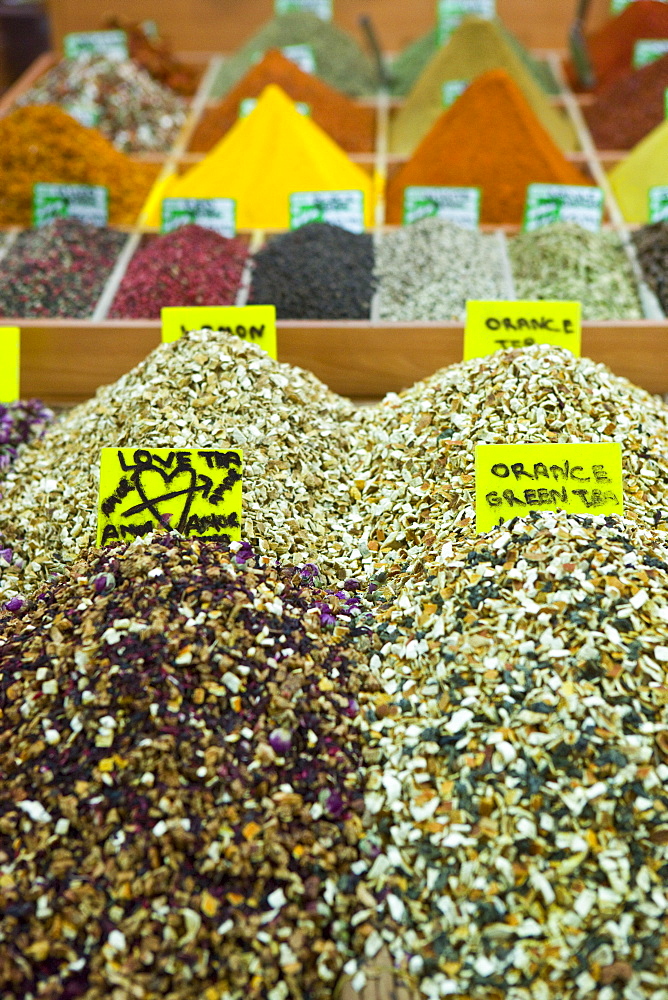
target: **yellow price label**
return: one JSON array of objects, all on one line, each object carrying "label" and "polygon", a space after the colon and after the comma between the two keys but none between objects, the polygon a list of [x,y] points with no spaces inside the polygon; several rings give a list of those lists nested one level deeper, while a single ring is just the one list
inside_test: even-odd
[{"label": "yellow price label", "polygon": [[20,331],[18,327],[0,327],[0,403],[14,403],[19,399],[20,383]]},{"label": "yellow price label", "polygon": [[235,335],[264,349],[273,359],[277,360],[276,310],[275,305],[252,305],[250,306],[206,306],[184,307],[163,307],[161,311],[162,331],[162,340],[166,343],[174,342],[189,331],[205,329]]},{"label": "yellow price label", "polygon": [[526,517],[532,510],[565,511],[569,513],[598,515],[623,514],[622,448],[619,442],[594,443],[479,445],[475,449],[476,525],[478,533],[487,532],[501,522],[517,516]]},{"label": "yellow price label", "polygon": [[581,355],[581,303],[573,301],[488,301],[468,300],[467,305],[464,344],[464,360],[485,356],[504,349],[521,348],[537,344],[548,344],[566,348],[576,356]]},{"label": "yellow price label", "polygon": [[153,532],[177,532],[187,537],[224,541],[240,540],[241,531],[242,483],[242,450],[146,448],[104,448],[101,453],[97,545],[103,545],[118,541],[126,542]]}]

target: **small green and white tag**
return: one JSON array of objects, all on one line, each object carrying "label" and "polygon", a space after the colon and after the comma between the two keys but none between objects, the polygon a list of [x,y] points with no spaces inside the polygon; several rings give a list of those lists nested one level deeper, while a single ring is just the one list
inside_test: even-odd
[{"label": "small green and white tag", "polygon": [[355,233],[361,233],[364,229],[364,193],[358,190],[311,192],[295,192],[290,195],[290,229],[296,229],[311,223],[328,223]]},{"label": "small green and white tag", "polygon": [[604,194],[601,189],[593,186],[559,185],[536,183],[528,186],[524,213],[523,230],[530,232],[557,222],[566,222],[575,223],[591,231],[598,231],[601,227],[604,204]]},{"label": "small green and white tag", "polygon": [[450,80],[444,82],[441,89],[442,101],[442,106],[447,109],[452,106],[455,102],[464,92],[467,88],[469,84],[469,80]]},{"label": "small green and white tag", "polygon": [[200,199],[194,198],[166,198],[162,200],[161,217],[161,231],[166,234],[186,225],[195,224],[214,231],[227,238],[233,238],[236,234],[236,200],[227,198]]},{"label": "small green and white tag", "polygon": [[493,19],[496,14],[496,0],[438,0],[437,8],[438,24],[438,41],[441,46],[446,43],[465,17],[472,15],[485,19]]},{"label": "small green and white tag", "polygon": [[94,226],[103,227],[108,224],[108,189],[104,187],[68,184],[37,183],[33,188],[33,222],[36,227],[41,227],[58,218],[74,218]]},{"label": "small green and white tag", "polygon": [[[247,118],[255,109],[258,102],[258,98],[245,98],[240,101],[239,108],[239,118]],[[310,116],[311,112],[311,108],[309,104],[302,102],[295,102],[295,107],[298,112],[304,116]]]},{"label": "small green and white tag", "polygon": [[285,46],[281,50],[282,54],[296,65],[304,72],[311,74],[316,73],[316,63],[314,54],[311,46],[303,44]]},{"label": "small green and white tag", "polygon": [[480,213],[481,191],[477,188],[461,187],[421,187],[417,186],[404,188],[403,217],[404,225],[433,217],[445,220],[466,229],[478,229]]},{"label": "small green and white tag", "polygon": [[67,34],[64,38],[64,50],[66,58],[73,59],[95,55],[101,55],[111,59],[127,59],[129,55],[128,42],[126,32],[121,30],[81,32]]},{"label": "small green and white tag", "polygon": [[321,19],[327,21],[331,21],[333,14],[333,5],[332,0],[275,0],[274,9],[277,16],[289,13],[295,11],[313,13]]}]

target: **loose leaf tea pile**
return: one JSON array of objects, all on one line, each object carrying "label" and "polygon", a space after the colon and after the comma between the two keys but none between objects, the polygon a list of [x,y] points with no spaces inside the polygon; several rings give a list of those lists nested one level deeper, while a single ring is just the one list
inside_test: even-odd
[{"label": "loose leaf tea pile", "polygon": [[54,317],[91,318],[117,259],[127,239],[127,234],[90,225],[73,218],[61,218],[43,227],[20,233],[7,255],[0,259],[0,314],[9,317]]},{"label": "loose leaf tea pile", "polygon": [[[381,405],[363,412],[368,451],[356,478],[360,484],[359,515],[356,525],[357,553],[349,571],[370,577],[377,568],[399,596],[404,566],[421,557],[423,544],[438,531],[444,545],[452,529],[462,521],[474,535],[474,453],[476,444],[509,444],[515,442],[621,441],[623,446],[625,514],[650,528],[668,521],[668,408],[660,399],[614,375],[608,368],[559,348],[538,345],[521,350],[510,350],[450,366],[398,395],[390,394]],[[529,510],[518,507],[517,514],[525,516]]]},{"label": "loose leaf tea pile", "polygon": [[356,234],[326,223],[313,223],[276,237],[255,255],[251,297],[253,302],[261,304],[276,304],[278,319],[369,319],[373,292],[374,253],[372,235]]},{"label": "loose leaf tea pile", "polygon": [[194,305],[234,305],[236,298],[247,253],[246,241],[239,239],[227,239],[213,231],[194,225],[187,225],[165,235],[149,239],[134,255],[125,273],[110,310],[109,317],[144,318],[160,318],[162,307]]},{"label": "loose leaf tea pile", "polygon": [[305,72],[278,50],[270,50],[225,96],[221,102],[206,111],[197,126],[190,144],[191,150],[207,152],[221,139],[238,120],[241,102],[247,98],[258,98],[266,86],[276,83],[293,101],[307,104],[313,120],[348,153],[369,152],[374,151],[376,114],[373,108],[360,106],[338,91],[313,75]]},{"label": "loose leaf tea pile", "polygon": [[33,188],[36,183],[67,183],[102,186],[109,189],[109,220],[111,224],[133,225],[160,169],[157,165],[133,161],[112,147],[108,141],[95,130],[85,128],[58,107],[49,105],[19,108],[0,121],[0,225],[31,225]]},{"label": "loose leaf tea pile", "polygon": [[517,297],[521,299],[572,300],[581,302],[583,320],[619,319],[628,320],[641,319],[643,315],[635,277],[618,235],[610,231],[591,232],[573,223],[556,223],[531,232],[519,234],[507,242]]},{"label": "loose leaf tea pile", "polygon": [[[358,724],[369,692],[377,689],[352,641],[367,630],[359,623],[355,580],[336,595],[313,586],[314,566],[277,568],[240,545],[233,559],[225,546],[167,538],[83,556],[64,580],[0,619],[2,718],[0,725],[0,833],[3,865],[0,925],[0,990],[5,1000],[19,1000],[45,990],[55,997],[127,994],[188,1000],[204,996],[281,1000],[289,995],[328,1000],[343,963],[360,953],[373,924],[376,901],[360,882],[371,861],[362,829],[363,797],[359,776],[364,745]],[[336,623],[336,640],[326,623]]]},{"label": "loose leaf tea pile", "polygon": [[50,104],[59,106],[75,115],[78,106],[96,116],[95,127],[107,137],[116,148],[125,152],[169,151],[186,117],[186,102],[155,81],[131,60],[112,60],[98,54],[76,59],[65,59],[48,71],[17,103],[21,106]]},{"label": "loose leaf tea pile", "polygon": [[0,506],[0,545],[14,547],[27,565],[0,570],[0,592],[27,591],[73,560],[82,548],[93,543],[96,535],[100,450],[105,447],[231,448],[243,450],[243,504],[242,537],[258,550],[305,562],[314,550],[323,552],[323,568],[335,565],[349,539],[338,525],[338,516],[349,508],[357,442],[353,430],[358,418],[350,402],[334,395],[310,373],[273,361],[266,352],[231,335],[205,330],[154,350],[145,361],[114,384],[100,389],[94,398],[67,413],[47,431],[42,440],[22,453],[7,480],[4,500]]},{"label": "loose leaf tea pile", "polygon": [[461,320],[465,317],[467,299],[502,299],[509,296],[505,286],[501,244],[495,237],[464,229],[439,219],[429,218],[380,235],[376,251],[376,276],[378,283],[378,319],[385,321],[428,321]]},{"label": "loose leaf tea pile", "polygon": [[379,633],[386,643],[375,661],[384,695],[369,728],[382,758],[367,776],[366,806],[379,832],[367,835],[381,849],[368,876],[392,917],[404,926],[388,945],[396,963],[419,979],[421,997],[532,995],[537,981],[546,1000],[573,1000],[594,995],[660,997],[665,983],[665,942],[668,938],[666,783],[668,776],[667,535],[616,517],[593,518],[535,513],[474,540],[465,525],[427,541],[406,575],[399,603],[389,607]]}]

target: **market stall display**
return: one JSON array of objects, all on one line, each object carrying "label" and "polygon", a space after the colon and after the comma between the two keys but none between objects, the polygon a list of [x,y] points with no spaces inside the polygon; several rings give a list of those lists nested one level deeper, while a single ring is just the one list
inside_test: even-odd
[{"label": "market stall display", "polygon": [[[668,36],[668,9],[662,0],[634,0],[622,9],[620,13],[586,38],[587,51],[595,76],[597,90],[604,88],[626,75],[632,67],[635,44],[642,40],[665,40]],[[570,85],[576,90],[581,86],[573,63],[568,60],[565,67]]]},{"label": "market stall display", "polygon": [[370,318],[374,283],[373,277],[374,263],[373,241],[369,234],[357,234],[327,223],[313,223],[274,238],[254,256],[250,301],[259,304],[275,304],[278,319],[326,319],[349,320]]},{"label": "market stall display", "polygon": [[609,181],[617,203],[625,220],[630,223],[644,223],[650,221],[650,190],[655,187],[664,187],[668,185],[668,121],[664,121],[654,129],[629,152],[627,156],[610,170]]},{"label": "market stall display", "polygon": [[583,318],[590,320],[609,318],[637,320],[642,319],[642,309],[632,268],[618,235],[610,231],[590,232],[573,223],[559,223],[528,233],[519,234],[509,241],[509,254],[512,266],[515,291],[520,299],[563,299],[581,302]]},{"label": "market stall display", "polygon": [[[383,49],[374,64],[323,2],[316,13],[280,13],[238,51],[189,57],[148,38],[153,26],[129,26],[130,60],[48,56],[0,104],[0,994],[10,1000],[394,1000],[665,1000],[668,736],[668,409],[668,389],[668,176],[665,171],[668,4],[637,0],[588,36],[598,77],[595,95],[574,95],[562,70],[563,53],[527,52],[514,36],[515,20],[468,18],[441,48],[417,9],[410,34],[389,4],[365,30]],[[86,128],[57,106],[79,96],[99,105],[99,128]],[[277,361],[253,341],[256,311],[277,322]],[[160,312],[181,304],[183,312],[161,344]],[[82,403],[53,417],[44,403],[18,395]],[[108,190],[109,220],[99,210],[91,185]],[[86,187],[55,191],[44,207],[44,181]],[[590,449],[615,456],[613,465],[596,465]],[[558,92],[545,94],[544,59]],[[236,490],[232,514],[223,487]]]},{"label": "market stall display", "polygon": [[631,70],[598,92],[592,104],[584,105],[583,112],[591,135],[600,150],[625,150],[633,148],[651,131],[666,119],[666,91],[668,87],[668,54],[641,68]]},{"label": "market stall display", "polygon": [[12,317],[65,317],[88,318],[92,316],[114,266],[127,238],[124,233],[89,225],[72,218],[60,218],[41,228],[21,232],[13,243],[10,254],[0,261],[0,314]]},{"label": "market stall display", "polygon": [[504,247],[496,237],[463,229],[444,220],[429,218],[384,234],[378,240],[376,255],[376,277],[378,284],[378,319],[384,321],[421,321],[464,320],[467,299],[503,299],[512,297],[504,264]]},{"label": "market stall display", "polygon": [[151,25],[158,33],[148,34],[148,25],[112,17],[107,23],[107,27],[112,30],[121,30],[125,32],[128,43],[129,54],[133,61],[142,67],[156,80],[176,93],[190,98],[196,94],[201,76],[201,71],[198,67],[191,65],[176,57],[169,42],[160,36],[158,25]]}]

